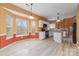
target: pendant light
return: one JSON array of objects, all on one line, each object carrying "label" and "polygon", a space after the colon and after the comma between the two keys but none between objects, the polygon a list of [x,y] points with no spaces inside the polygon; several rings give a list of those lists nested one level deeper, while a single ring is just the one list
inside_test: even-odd
[{"label": "pendant light", "polygon": [[57,13],[57,22],[60,22],[61,21],[59,17],[59,15],[61,14]]},{"label": "pendant light", "polygon": [[29,19],[34,19],[33,15],[32,14],[32,5],[34,4],[30,3],[32,4],[25,4],[29,6],[30,6],[31,13],[29,17]]},{"label": "pendant light", "polygon": [[29,17],[30,19],[34,19],[33,15],[32,14],[32,6],[33,4],[31,2],[31,15]]}]

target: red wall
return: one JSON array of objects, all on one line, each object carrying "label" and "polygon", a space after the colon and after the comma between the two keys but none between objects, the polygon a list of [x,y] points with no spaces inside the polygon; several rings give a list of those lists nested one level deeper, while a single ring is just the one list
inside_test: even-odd
[{"label": "red wall", "polygon": [[0,48],[2,48],[14,42],[27,39],[35,38],[39,39],[39,34],[37,32],[35,35],[33,34],[34,35],[30,34],[28,36],[24,36],[16,37],[16,34],[13,35],[13,38],[9,39],[6,39],[6,36],[0,36]]}]

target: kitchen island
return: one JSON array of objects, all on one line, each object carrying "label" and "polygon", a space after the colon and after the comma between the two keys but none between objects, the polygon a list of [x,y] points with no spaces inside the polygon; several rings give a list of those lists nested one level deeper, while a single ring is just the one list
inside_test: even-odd
[{"label": "kitchen island", "polygon": [[53,35],[54,41],[58,43],[62,43],[63,39],[63,32],[61,30],[57,29],[53,31]]}]

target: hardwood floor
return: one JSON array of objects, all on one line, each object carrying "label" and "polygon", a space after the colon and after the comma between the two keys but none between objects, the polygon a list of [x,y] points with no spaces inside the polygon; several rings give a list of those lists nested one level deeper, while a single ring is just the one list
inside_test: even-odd
[{"label": "hardwood floor", "polygon": [[[51,39],[43,40],[34,39],[30,40],[24,40],[16,42],[10,45],[5,48],[0,49],[0,56],[73,56],[77,55],[75,56],[79,55],[78,50],[79,52],[78,46],[79,45],[77,45],[73,47],[72,43],[68,41],[65,41],[62,43],[61,44],[54,41],[53,38],[49,38]],[[66,40],[70,40],[70,38],[65,38]]]}]

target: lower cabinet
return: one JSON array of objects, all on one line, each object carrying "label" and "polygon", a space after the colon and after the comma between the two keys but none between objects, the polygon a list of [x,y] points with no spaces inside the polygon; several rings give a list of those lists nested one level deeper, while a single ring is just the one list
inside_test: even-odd
[{"label": "lower cabinet", "polygon": [[62,33],[63,32],[54,32],[54,41],[58,43],[62,43],[62,38],[63,40]]},{"label": "lower cabinet", "polygon": [[41,40],[45,39],[45,32],[39,32],[39,39]]}]

